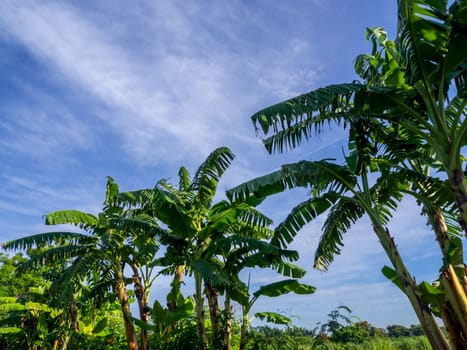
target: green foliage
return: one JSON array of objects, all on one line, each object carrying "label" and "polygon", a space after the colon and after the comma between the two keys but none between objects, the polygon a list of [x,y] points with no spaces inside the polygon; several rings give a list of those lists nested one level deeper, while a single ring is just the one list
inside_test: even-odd
[{"label": "green foliage", "polygon": [[[336,332],[335,336],[329,338],[315,335],[313,331],[288,327],[282,329],[267,327],[256,327],[251,330],[247,349],[264,350],[286,349],[315,350],[365,350],[369,349],[376,350],[397,350],[401,349],[412,350],[427,350],[431,349],[426,338],[419,335],[421,326],[411,326],[410,329],[402,326],[388,326],[388,330],[392,334],[397,334],[398,336],[387,337],[380,335],[376,335],[368,329],[376,329],[363,320],[351,326],[345,326]],[[397,330],[400,327],[405,336],[400,336]]]},{"label": "green foliage", "polygon": [[291,323],[292,322],[290,318],[278,313],[272,312],[257,312],[259,313],[255,313],[255,317],[265,321],[271,323],[282,325],[287,325]]},{"label": "green foliage", "polygon": [[360,327],[357,325],[352,325],[348,326],[345,326],[333,332],[330,339],[335,342],[340,343],[360,343],[370,336],[369,332],[365,329]]},{"label": "green foliage", "polygon": [[253,293],[253,297],[257,298],[261,296],[275,297],[293,292],[297,294],[311,294],[315,292],[316,288],[312,286],[308,285],[302,284],[296,280],[288,279],[261,286],[257,291]]},{"label": "green foliage", "polygon": [[176,325],[171,332],[171,336],[164,341],[156,340],[151,340],[151,348],[157,350],[205,350],[204,344],[202,339],[199,334],[196,322],[190,319],[186,319]]}]

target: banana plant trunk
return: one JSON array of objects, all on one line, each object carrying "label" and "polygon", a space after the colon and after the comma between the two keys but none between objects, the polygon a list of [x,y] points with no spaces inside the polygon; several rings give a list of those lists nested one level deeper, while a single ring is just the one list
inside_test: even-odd
[{"label": "banana plant trunk", "polygon": [[249,308],[245,307],[247,306],[242,306],[242,321],[240,335],[240,341],[239,350],[245,350],[246,348],[248,333],[248,325],[249,321],[248,318],[248,314]]},{"label": "banana plant trunk", "polygon": [[467,342],[467,298],[463,286],[461,285],[452,265],[449,265],[443,272],[441,275],[441,284],[446,295],[447,303],[450,307],[450,311],[451,319],[454,319],[454,325],[457,326],[453,331],[455,331],[454,340],[459,344],[463,344],[464,349]]},{"label": "banana plant trunk", "polygon": [[[148,310],[149,310],[146,298],[146,291],[141,279],[138,268],[135,264],[132,264],[131,267],[133,271],[133,275],[132,277],[134,286],[134,290],[137,301],[139,312],[140,320],[147,325],[149,322],[149,315]],[[146,329],[140,329],[140,340],[141,350],[149,350],[149,344],[148,337]]]},{"label": "banana plant trunk", "polygon": [[[458,261],[452,262],[457,266],[462,266],[455,270],[451,264],[442,272],[440,280],[443,289],[446,294],[446,299],[443,305],[441,305],[441,316],[451,344],[454,349],[463,349],[467,343],[466,301],[467,294],[466,281],[467,281],[466,270],[464,263],[463,254],[461,253]],[[428,211],[429,220],[433,228],[443,256],[445,259],[449,251],[449,247],[452,242],[444,216],[440,208],[436,208]]]},{"label": "banana plant trunk", "polygon": [[203,341],[204,347],[208,349],[208,341],[205,326],[204,304],[204,300],[202,290],[202,280],[201,275],[197,272],[194,273],[195,279],[195,309],[197,320],[198,326],[198,330],[199,334]]},{"label": "banana plant trunk", "polygon": [[116,275],[116,290],[118,299],[121,305],[123,315],[124,325],[127,343],[128,350],[138,350],[138,344],[136,340],[136,334],[134,325],[131,319],[131,314],[128,296],[125,285],[122,272],[118,272]]},{"label": "banana plant trunk", "polygon": [[231,302],[229,293],[226,290],[224,305],[226,315],[225,328],[225,349],[227,350],[231,350],[232,348],[231,339],[232,327],[232,323]]},{"label": "banana plant trunk", "polygon": [[208,302],[212,331],[212,342],[214,349],[225,350],[224,337],[222,330],[222,323],[219,305],[218,302],[219,293],[217,289],[213,287],[209,282],[205,282],[205,290]]},{"label": "banana plant trunk", "polygon": [[78,312],[75,300],[73,297],[70,303],[70,326],[71,330],[77,333],[79,332]]},{"label": "banana plant trunk", "polygon": [[407,296],[423,329],[425,334],[434,350],[450,350],[451,348],[446,338],[441,331],[435,319],[428,306],[420,298],[421,293],[418,286],[403,262],[396,245],[388,230],[378,222],[372,219],[374,230],[378,238],[393,266],[401,285],[402,289]]},{"label": "banana plant trunk", "polygon": [[[185,265],[180,265],[176,267],[175,272],[174,279],[173,283],[176,283],[178,287],[176,288],[180,288],[180,287],[183,282],[185,274]],[[176,304],[176,300],[174,299],[168,301],[167,306],[169,311],[172,312],[176,309],[177,305]]]}]

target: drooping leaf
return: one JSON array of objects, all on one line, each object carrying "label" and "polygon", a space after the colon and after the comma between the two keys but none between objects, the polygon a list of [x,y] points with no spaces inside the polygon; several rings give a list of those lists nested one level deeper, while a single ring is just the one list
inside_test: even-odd
[{"label": "drooping leaf", "polygon": [[262,286],[255,292],[252,294],[256,297],[262,296],[275,297],[293,292],[297,294],[311,294],[315,292],[316,288],[310,285],[302,284],[297,280],[293,279],[289,279],[272,283]]},{"label": "drooping leaf", "polygon": [[255,313],[255,317],[270,323],[272,323],[280,325],[286,325],[292,323],[291,319],[285,316],[278,313],[272,312],[257,312],[259,313]]},{"label": "drooping leaf", "polygon": [[81,233],[69,232],[48,232],[33,235],[18,239],[9,241],[2,244],[2,248],[8,250],[25,250],[34,247],[40,247],[53,244],[65,242],[76,243],[90,243],[95,242],[95,238]]},{"label": "drooping leaf", "polygon": [[308,139],[313,131],[320,132],[325,124],[335,121],[339,121],[340,116],[348,111],[350,101],[356,92],[366,87],[364,85],[357,83],[345,84],[331,85],[310,92],[261,110],[256,113],[251,117],[258,131],[260,127],[262,131],[266,136],[272,129],[274,135],[264,140],[264,144],[271,154],[275,151],[282,152],[290,148],[295,148],[301,143],[303,138]]},{"label": "drooping leaf", "polygon": [[345,234],[355,222],[363,216],[365,212],[359,203],[352,198],[341,196],[336,204],[334,204],[327,215],[326,221],[323,226],[323,231],[321,235],[319,243],[315,253],[314,266],[315,268],[326,271],[336,255],[340,254],[343,243],[343,234]]},{"label": "drooping leaf", "polygon": [[274,236],[271,241],[272,244],[275,244],[281,247],[286,247],[304,226],[320,215],[327,211],[339,197],[339,194],[333,192],[329,192],[319,197],[313,197],[295,206],[285,219],[277,227],[274,232]]}]

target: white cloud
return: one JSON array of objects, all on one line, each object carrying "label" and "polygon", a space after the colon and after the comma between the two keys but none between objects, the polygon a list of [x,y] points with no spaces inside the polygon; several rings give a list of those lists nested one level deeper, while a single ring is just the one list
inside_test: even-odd
[{"label": "white cloud", "polygon": [[[65,110],[62,110],[58,120],[57,115],[51,115],[47,112],[34,110],[27,106],[16,106],[9,108],[4,108],[3,111],[5,119],[0,124],[2,128],[11,137],[5,137],[0,140],[0,145],[4,151],[19,153],[25,153],[36,159],[46,160],[47,159],[57,161],[66,161],[65,153],[68,150],[77,148],[82,149],[88,149],[92,144],[92,135],[88,127],[74,116]],[[55,103],[55,107],[59,106]]]},{"label": "white cloud", "polygon": [[[111,109],[98,111],[97,115],[123,137],[123,147],[137,160],[157,162],[182,154],[199,157],[207,154],[213,148],[222,144],[248,140],[254,137],[248,121],[247,109],[257,104],[250,97],[249,91],[270,91],[279,98],[285,98],[298,93],[315,79],[318,69],[295,68],[297,56],[309,53],[309,45],[299,38],[292,39],[287,48],[265,52],[257,59],[234,52],[228,43],[242,43],[241,38],[232,34],[234,26],[254,20],[254,15],[241,6],[223,4],[213,7],[211,17],[201,20],[201,14],[206,8],[195,5],[166,2],[155,3],[141,19],[148,26],[144,44],[155,46],[146,55],[136,56],[124,40],[131,40],[121,30],[103,30],[112,20],[101,14],[99,24],[92,22],[87,12],[63,3],[38,3],[29,1],[19,4],[3,3],[0,20],[6,32],[21,42],[50,67],[55,67],[66,80],[79,86],[96,97]],[[266,66],[258,59],[269,55],[272,60]],[[175,155],[172,151],[175,144],[178,149]]]}]

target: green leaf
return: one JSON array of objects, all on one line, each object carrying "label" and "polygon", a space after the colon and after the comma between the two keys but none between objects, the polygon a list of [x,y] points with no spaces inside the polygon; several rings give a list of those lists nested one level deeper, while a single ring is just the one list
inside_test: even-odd
[{"label": "green leaf", "polygon": [[428,304],[435,306],[439,309],[441,305],[443,305],[445,301],[445,296],[444,292],[440,289],[425,281],[424,281],[420,283],[419,287],[422,294],[421,296],[423,301]]},{"label": "green leaf", "polygon": [[277,264],[277,272],[285,276],[295,278],[301,278],[306,274],[306,270],[294,264],[286,262],[281,262]]},{"label": "green leaf", "polygon": [[262,286],[255,292],[252,294],[256,297],[262,296],[275,297],[293,292],[299,294],[311,294],[315,292],[316,288],[312,286],[308,285],[302,284],[298,281],[294,279],[289,279],[276,282],[266,285]]},{"label": "green leaf", "polygon": [[103,318],[97,323],[92,331],[93,334],[95,335],[105,330],[108,324],[108,320],[107,318]]},{"label": "green leaf", "polygon": [[196,192],[196,202],[205,207],[209,207],[215,195],[218,183],[223,174],[229,167],[235,155],[226,147],[219,147],[210,153],[203,164],[200,165],[193,179],[192,187]]},{"label": "green leaf", "polygon": [[132,321],[141,329],[143,330],[152,331],[154,330],[154,326],[153,326],[142,321],[136,318],[132,317]]},{"label": "green leaf", "polygon": [[25,250],[34,247],[41,247],[45,245],[67,242],[72,244],[75,243],[90,243],[96,240],[92,237],[81,233],[67,232],[48,232],[46,233],[41,233],[3,243],[2,247],[6,250]]},{"label": "green leaf", "polygon": [[314,267],[318,269],[326,271],[336,255],[340,254],[343,243],[343,235],[349,230],[351,226],[361,218],[365,212],[359,203],[351,198],[344,196],[339,196],[338,202],[333,205],[328,214],[325,222],[323,226],[323,231],[317,248],[315,254]]},{"label": "green leaf", "polygon": [[152,311],[151,313],[153,322],[157,325],[165,325],[169,316],[169,314],[167,310],[163,308],[159,301],[156,300],[153,305]]},{"label": "green leaf", "polygon": [[341,196],[333,191],[320,196],[312,198],[300,203],[294,207],[284,220],[277,227],[274,232],[274,236],[271,241],[272,244],[275,244],[281,247],[286,247],[304,226],[320,215],[326,212],[331,206]]},{"label": "green leaf", "polygon": [[350,101],[356,92],[365,88],[365,85],[357,83],[351,84],[342,84],[332,85],[309,92],[296,97],[261,110],[254,114],[251,118],[257,130],[261,129],[265,135],[271,131],[275,134],[263,141],[265,146],[270,153],[279,152],[283,152],[288,149],[292,149],[300,145],[303,139],[309,139],[314,131],[318,133],[331,121],[338,121],[342,115],[348,111],[350,106]]},{"label": "green leaf", "polygon": [[45,224],[47,225],[68,224],[72,224],[80,227],[86,230],[90,228],[94,228],[98,227],[99,219],[95,215],[76,210],[62,210],[47,214],[45,217]]},{"label": "green leaf", "polygon": [[291,323],[291,319],[287,317],[277,313],[271,312],[257,312],[259,313],[255,313],[255,318],[256,317],[267,322],[282,325],[287,325]]},{"label": "green leaf", "polygon": [[0,304],[0,311],[3,312],[24,311],[26,310],[26,306],[22,304],[18,303],[9,303],[7,304]]},{"label": "green leaf", "polygon": [[29,302],[26,302],[25,306],[28,311],[32,311],[49,312],[53,311],[53,309],[47,305],[42,303],[34,302]]},{"label": "green leaf", "polygon": [[448,265],[452,265],[455,271],[457,276],[462,280],[465,272],[463,258],[463,244],[462,240],[458,237],[450,237],[449,243],[447,251],[443,259],[444,264],[440,271],[443,271]]},{"label": "green leaf", "polygon": [[1,296],[0,299],[0,305],[3,304],[5,304],[16,303],[17,299],[17,297],[9,297]]},{"label": "green leaf", "polygon": [[118,195],[119,191],[119,187],[118,184],[115,183],[113,178],[111,176],[107,176],[106,194],[106,198],[105,203],[108,204],[112,203],[114,198]]},{"label": "green leaf", "polygon": [[194,313],[195,305],[193,298],[191,297],[183,298],[183,297],[177,301],[177,306],[173,312],[169,313],[168,322],[171,323],[177,322],[187,318]]},{"label": "green leaf", "polygon": [[17,334],[23,332],[24,330],[20,328],[14,327],[0,327],[0,334],[5,335],[13,334]]},{"label": "green leaf", "polygon": [[401,291],[405,293],[402,283],[399,278],[395,270],[385,265],[381,270],[384,276],[394,283]]}]

